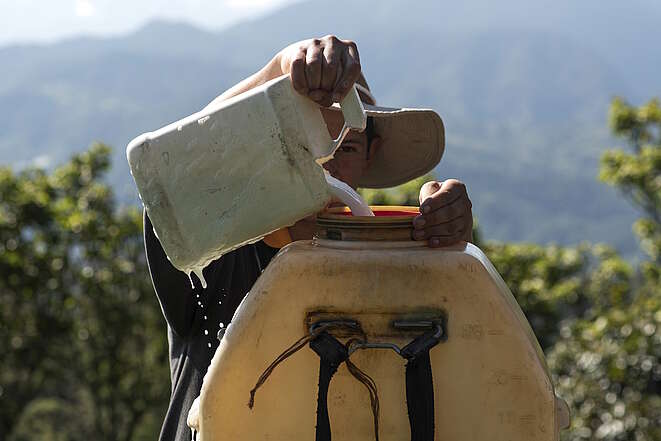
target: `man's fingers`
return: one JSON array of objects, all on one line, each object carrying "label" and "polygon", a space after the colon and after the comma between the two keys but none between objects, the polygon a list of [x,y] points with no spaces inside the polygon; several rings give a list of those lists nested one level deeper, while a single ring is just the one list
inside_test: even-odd
[{"label": "man's fingers", "polygon": [[428,242],[429,246],[433,248],[446,246],[453,245],[463,240],[464,240],[464,233],[462,232],[457,234],[449,236],[435,236],[429,239]]},{"label": "man's fingers", "polygon": [[425,200],[430,197],[435,193],[441,188],[442,182],[434,181],[429,181],[422,185],[419,194],[419,203],[422,205]]},{"label": "man's fingers", "polygon": [[344,41],[347,45],[346,52],[342,58],[342,71],[341,76],[336,83],[332,96],[333,101],[338,102],[344,98],[360,75],[361,71],[360,61],[357,48],[354,42],[350,41]]},{"label": "man's fingers", "polygon": [[417,238],[416,240],[427,240],[428,245],[431,247],[447,246],[455,244],[465,239],[465,233],[463,230],[454,234],[446,235],[437,235],[426,237]]},{"label": "man's fingers", "polygon": [[324,107],[329,107],[332,103],[331,97],[328,92],[321,89],[317,89],[309,92],[308,97],[314,101],[318,104]]},{"label": "man's fingers", "polygon": [[344,70],[344,66],[343,68],[344,63],[342,59],[341,58],[336,71],[336,77],[335,82],[332,87],[331,90],[331,97],[332,97],[335,90],[337,88],[340,81],[342,77]]},{"label": "man's fingers", "polygon": [[357,46],[355,42],[348,40],[344,40],[347,45],[347,52],[349,56],[349,58],[353,60],[355,64],[360,65],[360,59],[358,51]]},{"label": "man's fingers", "polygon": [[307,86],[306,75],[306,53],[304,49],[301,49],[292,61],[290,74],[293,87],[299,93],[303,95],[308,95],[309,90]]},{"label": "man's fingers", "polygon": [[420,211],[424,214],[429,213],[452,203],[463,196],[467,194],[465,186],[462,182],[454,179],[450,179],[443,182],[439,190],[424,200],[420,207]]},{"label": "man's fingers", "polygon": [[450,204],[443,207],[419,216],[414,221],[414,228],[423,228],[426,226],[430,226],[438,224],[442,224],[453,220],[463,216],[471,211],[470,202],[467,196],[463,197],[460,197]]},{"label": "man's fingers", "polygon": [[456,219],[440,224],[432,225],[426,228],[418,229],[414,230],[414,239],[420,239],[429,238],[435,236],[450,236],[459,234],[466,229],[467,221],[466,216],[462,216]]},{"label": "man's fingers", "polygon": [[322,62],[323,54],[321,46],[318,44],[318,40],[315,40],[316,44],[308,47],[306,54],[306,67],[305,71],[308,90],[313,91],[320,88],[321,80]]},{"label": "man's fingers", "polygon": [[337,80],[338,67],[341,61],[340,53],[332,43],[337,39],[331,39],[330,43],[326,45],[323,52],[322,63],[321,84],[320,88],[331,93],[332,93]]},{"label": "man's fingers", "polygon": [[289,46],[279,54],[281,72],[290,74],[293,87],[297,91],[323,106],[330,106],[333,101],[340,101],[348,92],[360,75],[360,61],[356,44],[349,40],[341,40],[332,34],[322,38],[306,40]]}]

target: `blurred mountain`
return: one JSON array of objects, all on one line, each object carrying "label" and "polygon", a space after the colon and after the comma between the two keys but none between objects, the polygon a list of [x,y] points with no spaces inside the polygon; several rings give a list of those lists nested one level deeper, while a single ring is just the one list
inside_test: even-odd
[{"label": "blurred mountain", "polygon": [[609,136],[606,116],[610,99],[617,94],[637,103],[661,93],[661,54],[655,42],[661,41],[661,8],[654,0],[606,1],[541,0],[532,3],[522,0],[449,2],[434,0],[373,2],[338,0],[329,11],[321,2],[298,3],[261,18],[215,33],[200,30],[184,23],[154,22],[132,34],[117,38],[77,38],[50,45],[0,47],[0,62],[3,72],[0,88],[0,162],[18,167],[55,164],[98,139],[115,147],[115,166],[110,178],[125,201],[137,201],[123,151],[133,137],[195,112],[225,89],[261,67],[279,49],[296,40],[331,33],[358,41],[365,73],[381,105],[428,106],[440,112],[446,124],[447,144],[445,156],[436,172],[439,177],[457,176],[467,182],[486,239],[570,243],[584,240],[609,242],[628,254],[637,248],[629,225],[637,215],[613,190],[596,182],[598,158],[605,148],[619,145]]}]

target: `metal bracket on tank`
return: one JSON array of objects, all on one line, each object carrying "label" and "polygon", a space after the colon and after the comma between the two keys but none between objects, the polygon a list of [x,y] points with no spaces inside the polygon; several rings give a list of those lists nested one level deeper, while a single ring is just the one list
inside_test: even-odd
[{"label": "metal bracket on tank", "polygon": [[342,328],[357,332],[363,334],[361,327],[359,322],[355,320],[345,319],[339,319],[335,320],[322,320],[311,324],[309,328],[309,332],[311,336],[315,336],[323,332],[328,330]]},{"label": "metal bracket on tank", "polygon": [[[436,330],[433,334],[429,336],[432,341],[438,342],[444,335],[443,325],[439,322],[425,321],[409,321],[399,320],[392,323],[392,326],[397,329],[405,330],[416,329],[428,329],[430,328]],[[360,341],[356,340],[349,343],[348,353],[351,354],[358,350],[365,349],[391,349],[399,355],[402,355],[402,348],[393,343],[385,342],[376,342],[372,343],[367,341]]]},{"label": "metal bracket on tank", "polygon": [[[419,330],[434,330],[433,334],[429,334],[429,340],[437,342],[448,336],[444,333],[444,322],[435,320],[396,320],[391,323],[391,327],[395,329],[404,331]],[[359,322],[355,320],[347,319],[338,319],[336,320],[322,320],[312,323],[309,328],[310,336],[316,336],[322,332],[334,329],[342,329],[351,331],[364,336],[364,333]],[[402,349],[397,344],[389,342],[370,342],[365,339],[356,339],[348,342],[348,354],[350,355],[358,350],[367,349],[389,349],[395,351],[398,355],[402,355]]]}]

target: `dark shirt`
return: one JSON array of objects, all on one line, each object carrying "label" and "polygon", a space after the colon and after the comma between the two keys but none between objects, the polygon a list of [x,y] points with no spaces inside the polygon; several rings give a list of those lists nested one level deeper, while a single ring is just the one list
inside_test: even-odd
[{"label": "dark shirt", "polygon": [[175,268],[168,259],[154,233],[150,220],[144,215],[144,236],[148,265],[155,291],[167,324],[172,390],[169,404],[159,438],[160,441],[186,441],[191,439],[191,432],[186,423],[188,412],[195,398],[199,396],[204,375],[219,344],[217,337],[220,327],[228,325],[236,309],[278,249],[272,248],[262,242],[244,246],[219,258],[202,271],[208,285],[203,290],[199,281],[194,275],[195,287],[193,288],[187,275]]}]

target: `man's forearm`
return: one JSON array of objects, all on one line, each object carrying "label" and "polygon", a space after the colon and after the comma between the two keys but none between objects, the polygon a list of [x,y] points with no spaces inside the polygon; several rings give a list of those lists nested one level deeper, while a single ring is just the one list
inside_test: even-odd
[{"label": "man's forearm", "polygon": [[217,97],[205,107],[210,107],[235,96],[252,89],[273,79],[283,75],[280,63],[279,53],[260,70],[232,87]]}]

